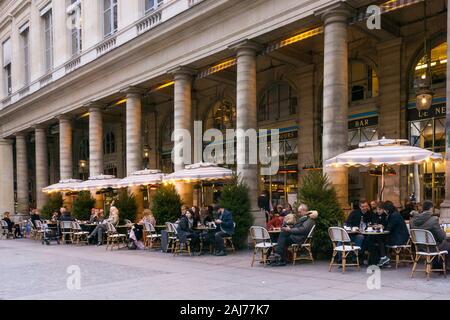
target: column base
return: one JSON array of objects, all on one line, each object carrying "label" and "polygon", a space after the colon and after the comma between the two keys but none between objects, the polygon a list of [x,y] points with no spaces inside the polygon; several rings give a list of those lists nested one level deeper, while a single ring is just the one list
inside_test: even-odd
[{"label": "column base", "polygon": [[446,200],[441,204],[440,211],[440,219],[439,217],[440,223],[444,223],[449,224],[450,222],[450,200]]}]

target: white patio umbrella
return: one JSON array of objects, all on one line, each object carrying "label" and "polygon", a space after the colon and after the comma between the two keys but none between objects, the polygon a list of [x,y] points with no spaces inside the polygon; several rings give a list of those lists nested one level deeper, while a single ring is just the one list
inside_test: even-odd
[{"label": "white patio umbrella", "polygon": [[122,180],[116,178],[115,176],[109,175],[98,175],[100,176],[91,177],[86,181],[82,182],[75,186],[75,191],[80,191],[97,190],[107,188],[117,188],[118,183]]},{"label": "white patio umbrella", "polygon": [[72,179],[68,179],[66,180],[61,180],[59,183],[51,185],[41,190],[45,193],[68,192],[75,191],[76,186],[80,184],[83,180]]},{"label": "white patio umbrella", "polygon": [[163,183],[163,179],[165,175],[159,170],[152,170],[147,169],[139,171],[133,173],[129,176],[121,180],[117,185],[117,187],[123,187],[123,188],[127,187],[140,186],[155,185]]},{"label": "white patio umbrella", "polygon": [[198,163],[194,164],[185,166],[185,169],[177,171],[171,174],[167,175],[164,179],[164,181],[173,182],[192,182],[213,181],[230,179],[233,175],[233,171],[229,169],[221,167],[216,164],[212,163]]},{"label": "white patio umbrella", "polygon": [[385,170],[386,166],[395,165],[402,165],[419,164],[444,160],[442,154],[432,152],[428,150],[416,147],[410,146],[408,140],[394,139],[387,139],[383,137],[383,139],[359,144],[359,148],[343,153],[326,161],[324,166],[331,167],[338,167],[343,166],[347,167],[370,166],[382,166],[382,186],[380,194],[382,200],[385,180]]},{"label": "white patio umbrella", "polygon": [[212,163],[198,163],[194,164],[185,166],[185,169],[177,171],[171,174],[167,175],[163,181],[172,183],[176,182],[199,183],[200,181],[201,187],[201,201],[203,205],[203,182],[222,181],[230,179],[233,177],[233,171],[229,169],[221,167],[216,164]]}]

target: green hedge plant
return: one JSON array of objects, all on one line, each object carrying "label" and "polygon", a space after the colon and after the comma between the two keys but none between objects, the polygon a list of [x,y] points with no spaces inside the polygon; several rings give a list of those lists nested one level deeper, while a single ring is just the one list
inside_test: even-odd
[{"label": "green hedge plant", "polygon": [[89,191],[83,191],[78,194],[78,195],[74,201],[73,204],[72,210],[72,214],[76,219],[80,220],[85,221],[90,219],[91,211],[91,210],[95,205],[95,199],[94,199]]},{"label": "green hedge plant", "polygon": [[118,199],[116,200],[114,205],[116,206],[119,211],[120,220],[123,222],[126,219],[131,221],[132,222],[136,222],[137,214],[137,204],[136,199],[134,194],[128,194],[127,190],[122,190],[119,194]]},{"label": "green hedge plant", "polygon": [[251,213],[251,205],[249,195],[249,190],[246,184],[245,185],[239,177],[235,176],[230,182],[223,187],[220,200],[220,206],[228,210],[232,213],[234,222],[236,223],[235,233],[233,236],[233,242],[236,248],[241,249],[247,247],[249,229],[253,224],[253,217]]},{"label": "green hedge plant", "polygon": [[47,202],[44,206],[41,211],[41,217],[44,219],[51,219],[52,216],[54,212],[59,211],[61,207],[63,207],[64,202],[63,199],[63,195],[60,193],[54,193],[49,196]]},{"label": "green hedge plant", "polygon": [[299,189],[298,194],[298,200],[308,206],[309,210],[314,210],[318,211],[319,215],[316,223],[316,227],[312,243],[314,253],[317,258],[326,258],[330,257],[332,250],[332,244],[328,234],[328,227],[337,226],[344,220],[344,214],[337,199],[336,192],[334,188],[329,181],[328,177],[320,171],[310,171],[302,177],[302,184]]},{"label": "green hedge plant", "polygon": [[152,205],[151,209],[156,219],[159,224],[163,224],[166,222],[175,222],[181,215],[181,208],[183,204],[180,196],[176,190],[174,184],[168,184],[166,185],[161,185],[156,191],[153,195]]}]

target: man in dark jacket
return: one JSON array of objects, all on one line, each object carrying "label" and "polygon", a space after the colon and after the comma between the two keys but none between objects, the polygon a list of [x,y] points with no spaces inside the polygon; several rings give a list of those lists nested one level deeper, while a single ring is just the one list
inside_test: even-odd
[{"label": "man in dark jacket", "polygon": [[187,210],[185,214],[180,218],[177,229],[178,236],[180,243],[185,244],[188,240],[189,239],[191,244],[191,248],[197,247],[199,242],[199,236],[192,230],[193,224],[193,214],[191,210]]},{"label": "man in dark jacket", "polygon": [[61,214],[60,218],[57,220],[62,221],[74,221],[76,220],[72,217],[70,212],[65,208],[61,208],[60,210]]},{"label": "man in dark jacket", "polygon": [[274,266],[286,266],[286,251],[289,246],[293,244],[301,244],[305,241],[311,230],[315,224],[315,219],[317,219],[318,214],[316,211],[312,211],[309,215],[308,211],[308,207],[303,204],[298,207],[297,215],[299,219],[296,224],[292,227],[287,226],[282,228],[282,230],[278,239],[277,245],[275,249],[275,253],[280,257],[279,261]]},{"label": "man in dark jacket", "polygon": [[[433,235],[438,246],[439,250],[446,250],[450,252],[450,242],[446,238],[446,234],[444,230],[440,226],[439,221],[437,217],[433,215],[434,207],[433,203],[427,200],[423,202],[423,213],[415,212],[413,216],[410,221],[410,229],[420,229],[430,231]],[[446,257],[446,263],[447,269],[450,268],[450,263],[449,254]]]},{"label": "man in dark jacket", "polygon": [[[384,230],[389,232],[387,239],[387,244],[392,246],[399,245],[404,245],[408,242],[409,238],[409,232],[404,219],[397,211],[394,205],[391,201],[386,201],[382,207],[387,215],[387,224]],[[382,235],[377,236],[377,240],[379,247],[380,256],[381,256],[378,266],[381,267],[389,263],[390,261],[386,254],[386,247],[385,249],[386,238]]]},{"label": "man in dark jacket", "polygon": [[215,246],[216,256],[226,256],[224,240],[223,238],[227,237],[231,237],[234,233],[235,226],[231,212],[222,207],[218,209],[219,218],[214,221],[217,226],[217,231],[214,236],[214,240]]},{"label": "man in dark jacket", "polygon": [[35,221],[40,220],[38,221],[42,221],[42,219],[41,219],[39,211],[37,209],[33,209],[32,212],[31,217],[31,221],[34,227],[36,227],[36,225]]}]

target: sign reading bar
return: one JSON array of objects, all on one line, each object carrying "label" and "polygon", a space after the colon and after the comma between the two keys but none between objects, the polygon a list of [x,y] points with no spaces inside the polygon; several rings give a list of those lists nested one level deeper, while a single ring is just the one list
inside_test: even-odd
[{"label": "sign reading bar", "polygon": [[422,110],[420,111],[415,108],[413,109],[408,109],[408,121],[415,121],[432,118],[436,118],[445,117],[446,115],[446,106],[445,102],[440,104],[436,104],[431,106],[429,110]]},{"label": "sign reading bar", "polygon": [[371,117],[354,120],[349,121],[348,125],[348,129],[356,129],[366,127],[374,126],[378,125],[378,116],[374,116],[376,117]]}]

